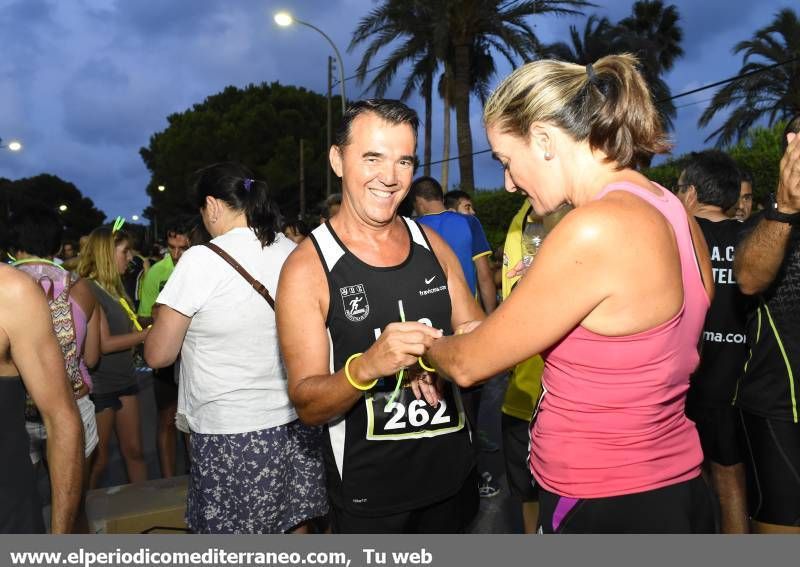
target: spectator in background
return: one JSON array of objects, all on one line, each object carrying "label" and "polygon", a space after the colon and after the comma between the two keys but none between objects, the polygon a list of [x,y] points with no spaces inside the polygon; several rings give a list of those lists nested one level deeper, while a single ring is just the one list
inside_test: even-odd
[{"label": "spectator in background", "polygon": [[61,250],[61,259],[65,261],[69,260],[78,256],[77,244],[73,240],[68,240],[63,243]]},{"label": "spectator in background", "polygon": [[736,249],[735,278],[744,294],[758,296],[757,312],[749,319],[747,337],[750,356],[737,389],[735,403],[740,408],[747,444],[748,488],[753,529],[758,533],[800,533],[800,412],[798,380],[800,373],[800,228],[800,115],[788,122],[783,143],[788,145],[781,161],[777,192],[769,197],[764,211],[752,218],[751,230]]},{"label": "spectator in background", "polygon": [[732,209],[732,215],[737,221],[744,222],[749,218],[752,212],[753,202],[753,179],[752,175],[748,170],[740,169],[740,191],[738,199],[735,205]]},{"label": "spectator in background", "polygon": [[101,358],[97,366],[91,371],[93,386],[92,400],[95,404],[99,440],[97,457],[91,472],[90,487],[96,489],[108,464],[111,436],[115,431],[130,483],[147,480],[147,469],[142,450],[141,421],[137,396],[139,389],[134,369],[133,349],[144,341],[148,331],[141,329],[122,284],[121,276],[127,269],[131,259],[130,238],[126,232],[108,227],[99,227],[91,233],[80,258],[78,274],[92,282],[92,290],[101,308],[100,335]]},{"label": "spectator in background", "polygon": [[[164,368],[153,369],[153,387],[158,416],[157,443],[161,473],[162,477],[169,478],[175,475],[176,467],[176,438],[177,432],[175,421],[177,408],[178,390],[174,364]],[[159,293],[164,287],[181,257],[190,248],[190,222],[186,219],[176,219],[166,226],[166,236],[168,253],[148,270],[142,282],[138,315],[143,322],[150,323],[157,315],[153,308]]]},{"label": "spectator in background", "polygon": [[[178,410],[179,419],[190,427],[191,476],[186,514],[188,526],[196,533],[277,533],[306,531],[306,522],[327,512],[319,429],[301,424],[289,399],[271,298],[275,293],[281,268],[295,245],[277,230],[278,212],[263,181],[255,180],[248,169],[236,163],[219,163],[200,170],[194,189],[194,201],[213,240],[206,246],[196,246],[187,251],[157,299],[158,315],[144,348],[148,365],[157,369],[171,364],[181,355]],[[254,290],[255,281],[264,287]]]},{"label": "spectator in background", "polygon": [[125,271],[122,275],[122,279],[123,287],[127,295],[132,301],[131,305],[134,310],[137,310],[141,299],[141,288],[144,277],[151,265],[150,260],[143,255],[140,251],[142,242],[141,233],[135,232],[131,233],[127,233],[131,241],[130,245],[131,249],[131,258]]},{"label": "spectator in background", "polygon": [[30,443],[24,423],[26,389],[41,414],[48,438],[47,455],[51,473],[51,533],[68,533],[72,531],[80,500],[83,447],[80,417],[67,380],[63,357],[52,328],[52,321],[47,302],[40,289],[30,277],[11,267],[0,264],[0,421],[3,461],[0,472],[0,532],[17,534],[42,533],[44,528],[36,481],[29,454]]},{"label": "spectator in background", "polygon": [[687,414],[697,425],[709,477],[720,502],[722,533],[748,533],[744,456],[739,413],[732,405],[737,382],[743,370],[747,353],[745,341],[746,321],[752,304],[739,290],[733,277],[734,251],[742,232],[742,223],[728,216],[727,211],[740,199],[741,175],[733,159],[722,151],[710,150],[693,154],[678,179],[677,194],[689,213],[694,216],[703,233],[709,247],[715,286],[715,293],[705,324],[700,364],[692,376],[687,399]]},{"label": "spectator in background", "polygon": [[[11,228],[17,261],[13,265],[27,274],[44,289],[50,305],[51,321],[63,355],[67,377],[82,420],[84,445],[83,488],[74,533],[90,533],[85,510],[85,493],[89,485],[89,475],[98,438],[94,405],[90,398],[91,379],[88,368],[96,365],[100,355],[100,310],[88,282],[73,275],[52,261],[53,256],[60,246],[62,227],[58,215],[49,208],[34,207],[18,211],[11,219]],[[31,442],[30,455],[35,466],[43,462],[43,451],[47,438],[47,432],[38,411],[31,405],[25,422]]]},{"label": "spectator in background", "polygon": [[471,196],[467,193],[460,190],[451,190],[444,195],[444,206],[449,210],[461,213],[467,215],[476,215]]},{"label": "spectator in background", "polygon": [[299,219],[291,220],[284,223],[282,229],[283,234],[297,245],[308,236],[310,232],[308,227],[304,221]]},{"label": "spectator in background", "polygon": [[325,201],[320,216],[320,224],[323,224],[335,216],[339,211],[342,201],[342,193],[332,193]]}]

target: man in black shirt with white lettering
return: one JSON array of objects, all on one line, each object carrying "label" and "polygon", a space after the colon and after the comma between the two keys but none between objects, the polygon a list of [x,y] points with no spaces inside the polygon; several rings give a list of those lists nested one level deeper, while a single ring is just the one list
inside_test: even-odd
[{"label": "man in black shirt with white lettering", "polygon": [[800,225],[800,129],[800,115],[789,122],[785,138],[789,143],[781,162],[777,193],[768,199],[767,206],[756,222],[752,231],[736,249],[735,275],[740,287],[745,294],[757,296],[758,306],[749,322],[748,343],[750,350],[745,372],[737,388],[736,405],[741,409],[749,457],[750,500],[754,531],[761,533],[800,533],[800,386]]},{"label": "man in black shirt with white lettering", "polygon": [[711,150],[693,154],[678,180],[677,193],[689,213],[695,216],[709,247],[715,285],[715,296],[706,318],[700,364],[692,376],[687,399],[687,415],[696,423],[705,457],[705,462],[713,487],[719,498],[721,514],[721,532],[726,533],[748,533],[745,489],[745,470],[740,442],[741,438],[738,412],[732,405],[736,383],[742,371],[746,356],[746,321],[749,301],[739,290],[733,275],[734,252],[742,230],[742,223],[724,213],[738,201],[740,189],[740,173],[733,159],[723,152]]}]

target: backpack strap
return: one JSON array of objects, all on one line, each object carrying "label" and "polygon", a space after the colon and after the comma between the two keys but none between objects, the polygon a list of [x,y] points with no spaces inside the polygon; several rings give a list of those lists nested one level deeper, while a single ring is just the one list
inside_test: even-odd
[{"label": "backpack strap", "polygon": [[[42,275],[37,281],[37,284],[41,287],[47,298],[48,302],[52,302],[54,299],[54,290],[55,286],[54,283],[50,277],[46,275]],[[49,282],[49,287],[45,288],[44,282],[46,281]]]},{"label": "backpack strap", "polygon": [[236,270],[253,288],[257,292],[264,298],[274,311],[274,300],[266,287],[247,272],[244,267],[240,264],[231,256],[219,246],[211,242],[207,242],[202,245],[207,247],[218,255]]}]

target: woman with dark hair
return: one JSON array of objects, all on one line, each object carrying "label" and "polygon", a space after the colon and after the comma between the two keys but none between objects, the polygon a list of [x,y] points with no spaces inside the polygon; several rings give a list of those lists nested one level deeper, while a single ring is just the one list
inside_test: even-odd
[{"label": "woman with dark hair", "polygon": [[[702,532],[714,530],[712,497],[701,476],[702,452],[696,427],[684,414],[689,378],[699,362],[697,347],[714,286],[708,249],[699,228],[674,195],[636,171],[637,163],[669,148],[655,106],[633,56],[615,54],[586,66],[544,59],[524,65],[506,78],[486,103],[484,120],[493,154],[504,168],[506,190],[524,194],[538,215],[547,215],[567,203],[575,207],[548,235],[526,274],[503,304],[480,325],[461,329],[468,332],[436,341],[427,355],[435,367],[465,387],[478,383],[540,352],[544,357],[543,390],[531,427],[529,465],[540,488],[539,529],[545,532]],[[519,264],[510,275],[523,270]]]},{"label": "woman with dark hair", "polygon": [[255,179],[250,171],[237,163],[220,163],[199,170],[195,188],[195,203],[212,238],[210,244],[191,247],[184,255],[157,300],[158,316],[145,346],[145,358],[152,368],[170,365],[181,354],[178,409],[178,422],[190,430],[191,477],[187,508],[187,524],[196,533],[277,533],[306,530],[306,522],[327,512],[318,429],[302,426],[288,397],[285,373],[279,350],[272,296],[275,292],[281,267],[295,245],[277,230],[278,212],[269,196],[266,183]]}]

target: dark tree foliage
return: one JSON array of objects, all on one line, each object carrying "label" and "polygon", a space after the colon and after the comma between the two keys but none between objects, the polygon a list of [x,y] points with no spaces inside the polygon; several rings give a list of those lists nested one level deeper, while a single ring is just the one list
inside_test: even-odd
[{"label": "dark tree foliage", "polygon": [[[15,212],[29,205],[37,205],[46,207],[58,212],[63,221],[65,230],[64,239],[77,239],[103,223],[106,217],[104,213],[96,208],[93,201],[83,195],[75,185],[56,176],[48,174],[41,174],[34,177],[15,180],[0,178],[0,218],[4,219]],[[66,204],[66,210],[62,212],[59,207]]]},{"label": "dark tree foliage", "polygon": [[[152,175],[146,190],[152,201],[144,215],[162,226],[166,219],[198,212],[191,209],[187,199],[193,180],[193,173],[204,166],[221,161],[237,161],[249,167],[259,179],[266,181],[284,216],[296,217],[300,207],[299,186],[300,139],[304,140],[304,163],[307,211],[312,213],[314,207],[324,196],[328,159],[326,143],[326,100],[323,96],[298,87],[262,83],[241,89],[231,86],[183,112],[169,115],[167,128],[151,137],[149,146],[140,150],[143,161]],[[334,100],[334,124],[338,122],[341,104]],[[166,188],[163,192],[157,189],[162,185]]]}]

